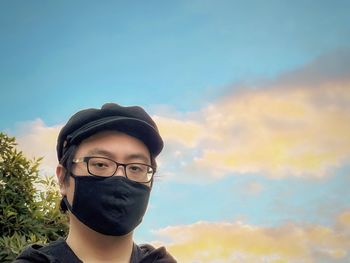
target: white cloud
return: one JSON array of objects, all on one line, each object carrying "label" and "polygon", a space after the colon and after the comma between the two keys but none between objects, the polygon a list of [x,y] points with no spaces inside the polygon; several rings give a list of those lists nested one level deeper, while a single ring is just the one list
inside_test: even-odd
[{"label": "white cloud", "polygon": [[62,126],[60,125],[51,126],[47,126],[41,119],[35,119],[37,120],[20,123],[18,123],[16,133],[16,137],[18,144],[19,149],[23,151],[29,158],[33,158],[44,157],[40,167],[42,174],[49,175],[54,175],[57,164],[58,163],[56,155],[56,144],[58,133]]}]

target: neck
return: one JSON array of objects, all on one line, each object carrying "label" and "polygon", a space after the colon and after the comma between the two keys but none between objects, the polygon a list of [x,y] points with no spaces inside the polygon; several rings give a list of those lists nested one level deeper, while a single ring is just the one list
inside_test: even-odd
[{"label": "neck", "polygon": [[80,222],[74,215],[70,214],[70,230],[67,239],[67,243],[80,260],[81,260],[85,263],[100,262],[116,262],[125,263],[130,261],[133,245],[132,232],[123,236],[110,236],[101,234],[89,228]]}]

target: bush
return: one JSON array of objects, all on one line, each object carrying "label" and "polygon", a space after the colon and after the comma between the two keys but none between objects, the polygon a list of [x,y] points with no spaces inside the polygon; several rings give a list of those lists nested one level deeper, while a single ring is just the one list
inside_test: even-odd
[{"label": "bush", "polygon": [[41,158],[37,159],[29,160],[24,156],[22,152],[16,149],[15,137],[10,137],[3,133],[0,133],[0,234],[0,262],[10,262],[28,245],[34,243],[47,243],[61,237],[65,236],[68,229],[66,216],[60,213],[59,208],[60,195],[58,191],[56,180],[52,177],[43,177],[39,175],[39,167]]}]

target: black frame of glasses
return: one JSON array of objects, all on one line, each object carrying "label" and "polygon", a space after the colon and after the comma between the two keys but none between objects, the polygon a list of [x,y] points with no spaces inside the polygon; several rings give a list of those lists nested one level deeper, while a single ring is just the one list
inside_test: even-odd
[{"label": "black frame of glasses", "polygon": [[[135,162],[131,163],[125,163],[127,164],[117,162],[109,158],[101,156],[85,156],[85,157],[73,159],[72,162],[76,164],[79,163],[85,162],[87,170],[90,176],[92,176],[100,178],[108,178],[114,176],[120,166],[122,166],[124,169],[124,173],[126,178],[132,181],[142,183],[147,183],[151,182],[154,176],[155,172],[155,167],[154,167],[151,165],[143,163],[139,163]],[[116,164],[116,168],[113,174],[109,176],[102,176],[96,175],[92,173],[91,172],[89,168],[89,160],[93,158],[100,158],[108,160]],[[147,181],[143,181],[141,182],[130,179],[127,174],[127,169],[125,168],[129,165],[133,165],[132,164],[144,165],[148,167],[148,168],[152,168],[152,174],[151,178]]]}]

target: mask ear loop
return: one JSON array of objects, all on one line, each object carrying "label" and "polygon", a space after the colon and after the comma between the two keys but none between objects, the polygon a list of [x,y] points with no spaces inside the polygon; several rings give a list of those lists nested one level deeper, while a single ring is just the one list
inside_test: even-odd
[{"label": "mask ear loop", "polygon": [[154,173],[150,182],[150,188],[152,189],[153,188],[154,178]]},{"label": "mask ear loop", "polygon": [[[65,166],[66,171],[69,176],[72,176],[71,172],[70,172],[72,167],[72,163],[74,156],[76,148],[76,145],[72,145],[67,148],[60,161],[59,162],[64,168]],[[68,210],[72,212],[72,208],[68,201],[66,196],[63,196],[63,197],[60,202],[60,210],[62,213],[66,213]]]},{"label": "mask ear loop", "polygon": [[67,196],[64,196],[61,201],[61,204],[60,205],[62,209],[64,206],[65,210],[64,212],[68,211],[68,209],[71,213],[72,212],[72,208],[67,199]]}]

